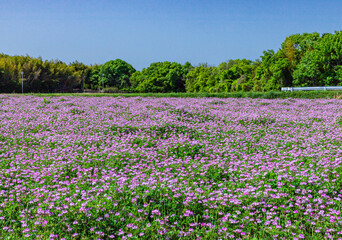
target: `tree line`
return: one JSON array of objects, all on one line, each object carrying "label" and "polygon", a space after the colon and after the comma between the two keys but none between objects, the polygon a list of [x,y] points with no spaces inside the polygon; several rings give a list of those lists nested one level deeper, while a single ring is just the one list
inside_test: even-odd
[{"label": "tree line", "polygon": [[153,63],[140,71],[136,71],[132,65],[120,59],[113,60],[101,65],[86,65],[77,61],[67,64],[58,60],[44,61],[40,58],[33,58],[29,56],[11,56],[4,54],[0,54],[0,92],[21,92],[21,83],[23,78],[25,92],[60,92],[81,91],[85,89],[102,90],[117,92],[208,92],[265,91],[278,90],[282,87],[302,86],[333,86],[342,85],[342,31],[336,31],[332,33],[320,34],[316,32],[312,33],[296,34],[286,37],[278,51],[270,50],[264,51],[262,56],[255,61],[244,59],[232,59],[217,66],[210,66],[204,63],[194,67],[188,62],[184,64],[166,61]]}]

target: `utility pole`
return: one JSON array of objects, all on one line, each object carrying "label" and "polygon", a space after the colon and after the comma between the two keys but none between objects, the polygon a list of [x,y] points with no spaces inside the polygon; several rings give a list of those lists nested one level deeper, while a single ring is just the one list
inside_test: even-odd
[{"label": "utility pole", "polygon": [[22,95],[24,91],[23,84],[23,76],[24,72],[22,71],[21,70],[22,82]]}]

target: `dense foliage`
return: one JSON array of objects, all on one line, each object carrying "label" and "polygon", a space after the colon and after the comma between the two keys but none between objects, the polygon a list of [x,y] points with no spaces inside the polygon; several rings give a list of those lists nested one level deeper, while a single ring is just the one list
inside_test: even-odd
[{"label": "dense foliage", "polygon": [[156,62],[138,72],[128,63],[120,59],[108,62],[102,65],[88,66],[78,62],[67,64],[60,61],[45,61],[27,56],[16,56],[0,55],[0,92],[21,92],[21,72],[24,71],[24,78],[25,92],[48,92],[69,91],[76,88],[81,89],[85,88],[96,90],[109,88],[115,91],[120,92],[207,92],[211,93],[218,92],[263,91],[278,90],[282,87],[295,86],[323,86],[342,85],[342,31],[333,33],[321,34],[315,33],[294,34],[286,38],[278,51],[270,50],[264,51],[260,59],[254,61],[243,59],[230,60],[222,63],[217,67],[204,64],[194,67],[188,62],[183,65],[173,62]]},{"label": "dense foliage", "polygon": [[144,69],[140,72],[137,72],[133,74],[131,79],[131,83],[134,89],[139,92],[181,92],[185,91],[185,81],[186,75],[192,67],[190,63],[186,63],[183,67],[181,64],[173,62],[173,63],[165,61],[167,62],[162,62],[152,63],[149,68]]},{"label": "dense foliage", "polygon": [[208,66],[204,64],[192,69],[187,75],[186,88],[188,92],[218,92],[243,91],[247,91],[251,90],[253,86],[251,81],[252,81],[253,70],[255,65],[252,61],[244,59],[239,59],[235,60],[230,60],[227,62],[221,63],[218,67]]},{"label": "dense foliage", "polygon": [[59,97],[47,98],[32,96],[12,97],[0,96],[0,239],[195,239],[340,239],[342,235],[341,201],[342,197],[342,145],[341,141],[342,109],[341,101],[332,99],[307,100],[287,99],[280,100],[199,98],[167,98]]},{"label": "dense foliage", "polygon": [[95,87],[101,86],[106,87],[112,87],[118,89],[127,89],[130,85],[130,78],[132,74],[136,71],[131,65],[121,59],[117,59],[113,61],[109,61],[102,65],[98,67],[94,68],[91,74],[91,81]]},{"label": "dense foliage", "polygon": [[75,62],[68,65],[60,61],[44,61],[40,58],[34,58],[27,56],[16,56],[12,57],[4,54],[0,54],[0,92],[21,92],[21,83],[22,79],[21,72],[23,72],[25,92],[53,92],[66,90],[81,86],[80,83],[89,77],[89,67],[79,62]]}]

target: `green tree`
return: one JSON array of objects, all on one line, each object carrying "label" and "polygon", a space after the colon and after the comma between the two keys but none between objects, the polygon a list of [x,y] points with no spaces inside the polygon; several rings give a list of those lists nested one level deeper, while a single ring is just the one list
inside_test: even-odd
[{"label": "green tree", "polygon": [[337,31],[333,34],[325,34],[314,44],[312,49],[308,50],[305,54],[297,68],[293,73],[294,81],[294,86],[322,86],[337,85],[341,85],[341,76],[342,54],[342,31]]},{"label": "green tree", "polygon": [[101,84],[101,80],[100,65],[94,65],[90,67],[90,71],[89,78],[86,78],[85,83],[85,88],[89,88],[90,89],[95,90],[99,89],[99,84]]},{"label": "green tree", "polygon": [[44,61],[40,58],[33,58],[29,56],[9,56],[4,54],[0,54],[0,68],[2,73],[0,79],[0,92],[21,92],[21,72],[24,72],[24,92],[52,92],[59,91],[66,89],[69,91],[76,87],[79,87],[83,76],[83,71],[88,67],[84,65],[80,71],[80,63],[68,65],[58,60],[50,61]]},{"label": "green tree", "polygon": [[[102,80],[103,82],[104,80],[104,85],[110,87],[114,87],[118,89],[128,88],[130,85],[130,78],[135,71],[136,71],[131,65],[124,61],[120,59],[116,59],[116,60],[109,61],[102,65],[99,69],[98,83],[101,87],[102,85]],[[103,75],[103,81],[102,79],[102,74]]]},{"label": "green tree", "polygon": [[191,64],[187,63],[183,66],[181,64],[174,62],[169,62],[161,62],[153,63],[147,68],[140,71],[134,73],[131,78],[131,82],[132,86],[136,91],[141,92],[181,92],[185,91],[185,77],[187,73],[191,68]]},{"label": "green tree", "polygon": [[249,91],[253,88],[252,77],[255,68],[255,64],[250,60],[244,59],[238,59],[234,60],[229,60],[225,67],[223,68],[222,67],[222,63],[220,66],[219,64],[219,69],[224,69],[225,69],[224,72],[226,72],[226,81],[227,81],[232,84],[231,85],[231,91]]},{"label": "green tree", "polygon": [[284,52],[285,51],[280,50],[276,53],[272,50],[268,50],[263,52],[264,54],[261,58],[261,63],[257,66],[255,75],[253,79],[254,85],[253,89],[256,91],[261,91],[280,90],[281,87],[286,86],[291,86],[292,82],[292,77],[290,69],[290,61]]},{"label": "green tree", "polygon": [[218,73],[218,69],[215,67],[210,67],[206,64],[202,64],[198,66],[189,71],[189,72],[186,77],[186,91],[189,92],[213,92],[214,88],[218,81],[219,76]]},{"label": "green tree", "polygon": [[253,85],[252,81],[252,77],[254,73],[255,65],[252,61],[244,59],[236,59],[221,63],[218,67],[210,66],[206,64],[202,64],[191,70],[187,75],[186,86],[186,90],[189,92],[219,92],[242,91],[248,91],[252,89]]}]

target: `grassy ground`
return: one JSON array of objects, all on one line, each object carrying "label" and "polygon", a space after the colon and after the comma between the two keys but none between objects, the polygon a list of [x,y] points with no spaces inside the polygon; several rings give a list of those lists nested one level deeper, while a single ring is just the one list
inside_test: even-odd
[{"label": "grassy ground", "polygon": [[[245,92],[223,93],[29,93],[23,95],[31,95],[47,97],[60,96],[86,96],[97,97],[108,96],[119,97],[117,96],[126,97],[138,97],[136,96],[145,97],[179,97],[183,98],[187,97],[196,98],[207,97],[230,98],[257,98],[274,99],[278,98],[281,99],[292,98],[315,99],[322,98],[326,98],[330,99],[335,98],[339,99],[342,98],[342,91],[308,91],[286,92],[271,91],[269,92]],[[21,94],[8,94],[12,96],[19,95],[21,96]]]}]

